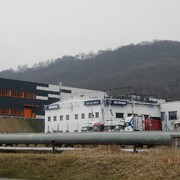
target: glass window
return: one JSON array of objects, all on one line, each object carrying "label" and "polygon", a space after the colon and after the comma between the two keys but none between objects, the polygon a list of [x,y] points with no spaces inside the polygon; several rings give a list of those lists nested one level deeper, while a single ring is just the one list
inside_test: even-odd
[{"label": "glass window", "polygon": [[78,114],[75,114],[75,120],[79,119],[78,118]]},{"label": "glass window", "polygon": [[92,118],[92,113],[88,113],[88,118]]},{"label": "glass window", "polygon": [[96,118],[99,118],[99,112],[96,112],[95,115]]},{"label": "glass window", "polygon": [[116,113],[116,118],[124,118],[124,113]]},{"label": "glass window", "polygon": [[57,121],[57,116],[55,116],[53,117],[54,121]]},{"label": "glass window", "polygon": [[83,112],[81,115],[81,119],[85,119],[85,114]]},{"label": "glass window", "polygon": [[63,115],[60,115],[60,121],[63,121]]},{"label": "glass window", "polygon": [[150,115],[144,114],[144,119],[147,119],[149,116]]},{"label": "glass window", "polygon": [[165,112],[161,112],[161,118],[163,122],[165,119]]},{"label": "glass window", "polygon": [[69,115],[66,115],[66,120],[69,120]]},{"label": "glass window", "polygon": [[169,120],[176,120],[177,118],[177,111],[170,111],[169,114]]},{"label": "glass window", "polygon": [[128,113],[127,116],[128,117],[132,116],[133,114],[132,113]]},{"label": "glass window", "polygon": [[51,117],[49,115],[48,117],[48,121],[50,122],[51,121]]}]

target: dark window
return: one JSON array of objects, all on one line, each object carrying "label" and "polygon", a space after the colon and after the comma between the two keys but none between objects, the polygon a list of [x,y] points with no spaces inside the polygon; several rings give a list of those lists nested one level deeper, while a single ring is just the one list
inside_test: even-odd
[{"label": "dark window", "polygon": [[124,113],[116,113],[116,118],[124,118]]},{"label": "dark window", "polygon": [[129,113],[128,112],[127,117],[129,117],[133,115],[134,116],[138,116],[138,114],[133,113]]},{"label": "dark window", "polygon": [[60,121],[63,121],[63,115],[60,115]]},{"label": "dark window", "polygon": [[66,120],[69,120],[69,115],[66,115]]},{"label": "dark window", "polygon": [[81,119],[85,119],[85,114],[83,114],[85,113],[81,114]]},{"label": "dark window", "polygon": [[88,118],[92,118],[92,113],[88,113]]},{"label": "dark window", "polygon": [[79,119],[78,118],[78,114],[75,114],[75,120]]},{"label": "dark window", "polygon": [[128,113],[127,116],[129,117],[133,115],[132,113]]},{"label": "dark window", "polygon": [[163,122],[165,119],[165,112],[161,112],[161,118]]},{"label": "dark window", "polygon": [[57,116],[55,116],[53,117],[54,121],[57,121]]},{"label": "dark window", "polygon": [[144,114],[144,119],[147,119],[149,116],[150,115]]},{"label": "dark window", "polygon": [[48,119],[49,123],[51,121],[51,117],[49,115]]},{"label": "dark window", "polygon": [[170,111],[169,114],[169,120],[176,120],[177,118],[177,111]]},{"label": "dark window", "polygon": [[95,115],[96,118],[99,118],[99,112],[96,112]]}]

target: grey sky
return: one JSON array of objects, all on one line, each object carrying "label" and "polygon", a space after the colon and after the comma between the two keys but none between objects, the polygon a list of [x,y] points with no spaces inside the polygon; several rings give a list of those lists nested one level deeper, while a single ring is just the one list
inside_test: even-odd
[{"label": "grey sky", "polygon": [[90,51],[96,52],[101,49],[114,48],[132,43],[138,43],[142,41],[151,41],[155,39],[160,40],[175,40],[180,41],[180,0],[0,0],[0,70],[3,70],[11,68],[16,69],[18,65],[26,64],[30,67],[35,63],[49,59],[53,59],[67,55],[75,55],[82,52],[87,53]]}]

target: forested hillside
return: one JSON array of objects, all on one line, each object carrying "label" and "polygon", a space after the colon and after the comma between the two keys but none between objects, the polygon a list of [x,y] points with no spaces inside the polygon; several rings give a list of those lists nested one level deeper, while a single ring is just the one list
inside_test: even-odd
[{"label": "forested hillside", "polygon": [[54,60],[50,60],[36,64],[31,68],[29,68],[25,65],[21,65],[17,71],[11,69],[0,72],[0,77],[22,80],[28,81],[32,81],[56,84],[63,81],[63,84],[69,86],[93,89],[101,90],[122,87],[130,86],[145,94],[154,95],[167,99],[180,99],[180,92],[179,94],[180,86],[180,42],[172,41],[157,41],[153,42],[144,42],[136,45],[132,44],[127,46],[123,46],[113,50],[99,51],[96,55],[92,52],[88,54],[81,53],[81,54],[74,56],[66,56]]}]

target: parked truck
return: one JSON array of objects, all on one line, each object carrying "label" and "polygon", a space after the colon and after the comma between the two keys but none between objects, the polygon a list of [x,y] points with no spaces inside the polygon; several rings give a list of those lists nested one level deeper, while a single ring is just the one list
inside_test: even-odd
[{"label": "parked truck", "polygon": [[177,119],[174,123],[174,127],[175,131],[180,131],[180,118],[178,121]]},{"label": "parked truck", "polygon": [[162,129],[162,121],[160,117],[152,117],[148,116],[144,121],[141,116],[130,116],[125,119],[125,124],[124,131],[150,131],[157,130],[161,131]]},{"label": "parked truck", "polygon": [[149,116],[145,121],[145,131],[150,131],[157,130],[162,131],[162,119],[159,117],[151,117]]},{"label": "parked truck", "polygon": [[108,121],[105,123],[95,123],[90,127],[83,127],[82,131],[85,132],[94,131],[98,132],[109,131],[146,131],[150,131],[157,130],[161,131],[162,129],[162,121],[160,117],[147,117],[145,120],[141,117],[143,116],[130,116],[126,118],[125,119],[115,123],[114,121],[113,123]]}]

